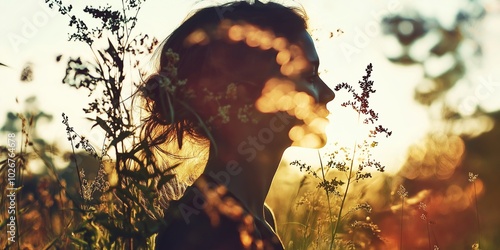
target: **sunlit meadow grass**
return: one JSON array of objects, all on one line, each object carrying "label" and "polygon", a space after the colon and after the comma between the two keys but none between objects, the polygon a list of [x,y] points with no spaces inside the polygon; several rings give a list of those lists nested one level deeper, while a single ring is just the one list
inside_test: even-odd
[{"label": "sunlit meadow grass", "polygon": [[[373,237],[366,237],[364,234],[375,235],[380,231],[376,225],[370,221],[367,215],[372,211],[368,203],[359,203],[355,196],[350,195],[349,191],[353,188],[352,185],[372,177],[372,170],[383,172],[385,167],[373,158],[370,149],[376,147],[379,142],[375,140],[378,134],[385,134],[387,138],[393,133],[381,125],[375,124],[378,120],[378,113],[369,107],[369,99],[371,94],[375,93],[373,82],[370,78],[373,69],[370,63],[366,69],[366,74],[359,83],[361,91],[358,95],[354,87],[346,83],[339,84],[335,88],[336,92],[344,89],[353,95],[353,99],[342,103],[342,107],[350,107],[357,113],[358,123],[370,124],[374,125],[367,133],[366,139],[354,134],[353,147],[339,145],[335,143],[333,147],[328,148],[328,152],[324,155],[318,152],[319,166],[314,167],[303,162],[299,159],[289,163],[306,174],[300,185],[299,190],[307,183],[311,183],[316,186],[316,190],[307,192],[306,195],[298,198],[297,206],[302,206],[303,210],[296,209],[297,217],[289,219],[297,219],[301,222],[289,221],[290,225],[298,225],[297,229],[291,232],[301,241],[293,240],[291,249],[355,249],[369,244]],[[364,238],[369,238],[368,243]]]},{"label": "sunlit meadow grass", "polygon": [[[136,132],[129,108],[123,105],[130,95],[118,84],[126,78],[126,57],[137,54],[150,53],[157,40],[148,40],[147,36],[129,37],[138,12],[133,12],[126,18],[122,12],[104,8],[88,8],[87,12],[97,14],[93,17],[103,22],[103,26],[95,30],[89,29],[83,20],[71,15],[72,7],[56,0],[47,2],[69,18],[78,31],[70,38],[92,45],[94,39],[105,33],[116,40],[108,40],[106,48],[93,50],[98,62],[86,62],[78,58],[69,59],[65,84],[92,92],[97,88],[106,90],[105,97],[89,104],[85,109],[91,115],[96,127],[108,134],[100,146],[92,146],[86,137],[75,132],[70,123],[70,116],[66,115],[62,118],[72,150],[69,154],[72,162],[72,180],[77,181],[76,185],[67,181],[56,167],[53,155],[63,155],[59,149],[44,144],[32,137],[32,117],[19,116],[22,121],[22,137],[21,148],[16,159],[21,174],[17,180],[21,183],[36,183],[35,187],[22,186],[18,206],[20,241],[15,245],[0,244],[2,248],[41,249],[139,249],[152,248],[156,231],[161,223],[161,210],[156,189],[171,180],[172,176],[165,169],[148,168],[141,164],[152,163],[148,155],[145,160],[137,158],[137,151],[148,149],[139,142],[136,148],[127,147],[136,139]],[[372,173],[383,172],[384,167],[372,157],[370,150],[378,145],[377,136],[383,134],[390,136],[391,132],[376,123],[379,115],[369,107],[369,98],[375,91],[371,80],[372,64],[366,68],[366,74],[359,83],[361,91],[358,95],[353,86],[343,83],[336,86],[335,91],[347,90],[354,98],[341,104],[345,107],[351,107],[358,115],[358,123],[373,125],[367,136],[356,135],[352,145],[334,145],[326,151],[318,152],[318,165],[309,165],[298,159],[290,164],[305,173],[297,186],[281,193],[288,194],[287,203],[274,209],[279,215],[278,232],[288,250],[317,249],[384,249],[384,239],[380,235],[380,229],[371,219],[372,206],[363,200],[363,184],[371,181]],[[393,190],[396,194],[394,200],[400,203],[400,225],[399,248],[404,249],[405,214],[411,210],[406,204],[408,193],[402,184],[399,190]],[[439,249],[438,240],[435,236],[434,221],[427,213],[426,206],[423,202],[419,207],[421,218],[426,224],[426,231],[429,249]],[[30,180],[33,176],[26,168],[26,163],[39,159],[46,168],[48,174],[35,180]],[[477,229],[477,242],[471,249],[479,249],[481,236],[475,182],[477,175],[469,173],[469,182],[473,184]],[[81,163],[83,153],[94,160],[94,168]],[[131,11],[138,11],[142,1],[130,1]],[[6,200],[3,191],[0,195],[2,208]],[[5,222],[3,213],[0,228],[4,232]],[[134,48],[127,46],[133,41],[141,46]],[[0,186],[5,186],[5,180],[3,171]],[[134,69],[138,62],[131,60]],[[3,146],[0,153],[6,154]]]}]

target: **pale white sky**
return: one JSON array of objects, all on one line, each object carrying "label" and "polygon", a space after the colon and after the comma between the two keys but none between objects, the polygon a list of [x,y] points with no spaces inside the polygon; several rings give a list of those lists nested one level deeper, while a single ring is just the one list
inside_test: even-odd
[{"label": "pale white sky", "polygon": [[[378,151],[389,171],[396,172],[405,159],[407,146],[421,139],[429,128],[430,124],[427,111],[413,100],[415,86],[421,79],[423,72],[421,68],[415,66],[409,67],[397,66],[388,62],[382,52],[387,49],[375,24],[380,24],[379,13],[389,12],[401,9],[405,1],[391,0],[354,1],[328,0],[306,1],[294,1],[303,5],[309,15],[311,28],[319,30],[312,35],[320,39],[316,44],[321,63],[320,70],[329,70],[321,76],[329,84],[333,86],[341,82],[347,82],[355,85],[361,78],[368,63],[373,63],[374,67],[373,77],[377,93],[373,96],[371,106],[380,112],[381,122],[395,133],[391,138],[381,140]],[[73,30],[68,25],[69,19],[48,8],[42,0],[3,0],[0,4],[0,62],[10,66],[0,68],[0,87],[3,93],[0,98],[0,124],[5,123],[5,111],[19,111],[23,109],[23,100],[30,96],[37,96],[39,109],[54,114],[54,122],[50,124],[42,124],[37,128],[39,135],[48,140],[57,140],[65,143],[66,134],[60,118],[62,112],[68,114],[75,125],[75,129],[85,134],[94,133],[95,139],[101,136],[90,131],[88,124],[84,122],[82,109],[88,101],[86,91],[76,91],[61,84],[68,55],[79,56],[89,55],[90,51],[86,45],[76,42],[67,42],[68,33]],[[144,4],[139,17],[139,21],[135,31],[152,35],[162,40],[184,19],[189,12],[200,7],[222,1],[168,0],[148,0]],[[500,44],[499,18],[497,13],[476,30],[484,39],[485,64],[478,68],[474,77],[478,78],[491,76],[494,82],[500,82],[499,68]],[[337,141],[353,141],[350,119],[344,110],[338,109],[339,100],[331,104],[333,126],[330,139]],[[438,5],[427,0],[420,2],[421,8],[432,6],[427,12],[431,15],[439,15],[445,24],[453,13],[453,8],[446,5]],[[500,108],[499,97],[500,87],[495,87],[493,92],[481,100],[491,111]],[[30,83],[19,83],[19,72],[27,62],[32,63],[34,70],[34,81]],[[327,33],[339,29],[344,30],[343,35],[329,39]],[[348,54],[342,50],[349,44],[357,49]],[[64,54],[62,62],[56,64],[55,57],[60,54]],[[498,1],[492,0],[484,2],[498,8]],[[472,91],[467,87],[456,96],[463,96],[464,91]],[[365,35],[365,39],[359,39],[359,31]],[[16,105],[16,97],[21,103]],[[372,32],[366,35],[365,30]]]}]

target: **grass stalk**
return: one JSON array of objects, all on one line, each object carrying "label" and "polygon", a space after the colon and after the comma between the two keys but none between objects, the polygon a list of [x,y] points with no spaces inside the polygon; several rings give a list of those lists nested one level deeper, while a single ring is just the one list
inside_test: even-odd
[{"label": "grass stalk", "polygon": [[[328,207],[330,219],[330,224],[333,225],[333,212],[331,206],[329,191],[325,188],[325,190],[327,198]],[[320,163],[321,170],[323,181],[326,181],[326,177],[322,160],[319,150],[317,150]],[[332,229],[332,237],[329,250],[332,250],[334,245],[336,228],[331,227]],[[340,216],[337,220],[338,221],[340,220]]]},{"label": "grass stalk", "polygon": [[[357,142],[358,138],[356,134],[354,144],[353,151],[350,165],[349,172],[346,184],[346,188],[344,194],[342,198],[341,204],[340,206],[336,224],[333,233],[332,237],[332,242],[334,242],[335,237],[338,231],[338,229],[340,225],[341,217],[346,199],[351,182],[353,166],[354,166],[354,160],[356,155],[357,149]],[[360,119],[360,112],[358,112],[357,122],[357,126],[359,127]]]},{"label": "grass stalk", "polygon": [[401,207],[401,212],[400,229],[400,250],[404,249],[403,248],[403,224],[404,208],[404,198],[405,198],[404,196],[400,197],[402,198]]},{"label": "grass stalk", "polygon": [[428,236],[428,240],[429,250],[432,250],[431,238],[429,226],[429,221],[426,221],[427,232]]},{"label": "grass stalk", "polygon": [[476,217],[477,224],[478,236],[478,243],[480,247],[481,245],[480,241],[481,237],[480,222],[479,218],[479,214],[477,198],[477,193],[476,188],[475,181],[473,182],[474,194],[475,203]]}]

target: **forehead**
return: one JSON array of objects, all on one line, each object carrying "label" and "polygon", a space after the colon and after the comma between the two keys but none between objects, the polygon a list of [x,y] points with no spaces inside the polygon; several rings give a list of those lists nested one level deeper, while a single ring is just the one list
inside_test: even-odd
[{"label": "forehead", "polygon": [[305,58],[306,56],[307,61],[315,65],[319,64],[319,58],[315,48],[314,43],[312,38],[306,30],[305,30],[300,33],[298,44],[303,51],[304,55]]}]

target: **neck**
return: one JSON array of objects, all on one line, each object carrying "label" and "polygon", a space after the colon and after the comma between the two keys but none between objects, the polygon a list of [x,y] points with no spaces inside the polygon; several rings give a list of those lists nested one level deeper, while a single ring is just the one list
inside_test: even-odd
[{"label": "neck", "polygon": [[281,160],[281,157],[286,147],[279,149],[274,148],[254,150],[251,155],[249,150],[247,155],[241,154],[244,150],[238,150],[237,154],[226,153],[229,152],[235,152],[234,148],[229,151],[219,149],[217,156],[211,150],[210,155],[204,174],[213,178],[218,182],[226,186],[229,192],[236,196],[250,211],[252,214],[262,220],[264,220],[263,210],[266,197],[277,169]]}]

